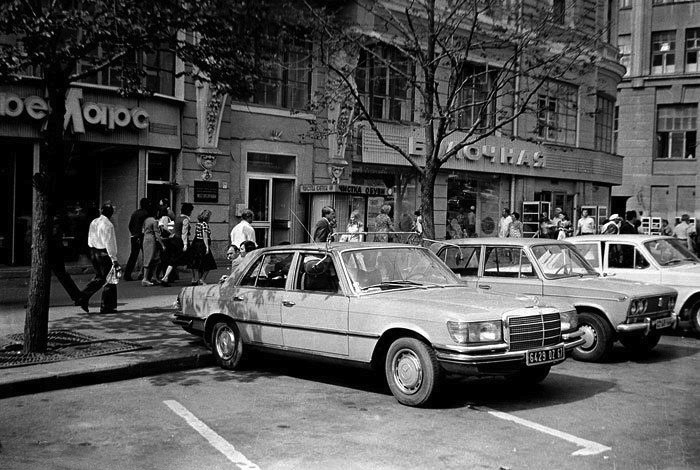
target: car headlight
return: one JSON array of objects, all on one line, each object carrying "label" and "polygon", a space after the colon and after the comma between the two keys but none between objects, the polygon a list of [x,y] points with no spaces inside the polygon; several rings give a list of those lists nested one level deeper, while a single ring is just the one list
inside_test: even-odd
[{"label": "car headlight", "polygon": [[574,310],[561,312],[560,313],[561,331],[567,331],[576,329],[578,325],[578,313]]},{"label": "car headlight", "polygon": [[646,312],[648,304],[647,299],[643,299],[639,301],[638,314],[642,314]]},{"label": "car headlight", "polygon": [[636,315],[638,311],[638,301],[634,299],[630,301],[629,314],[632,315]]},{"label": "car headlight", "polygon": [[475,322],[459,322],[447,321],[447,328],[451,338],[456,342],[462,344],[484,342],[494,342],[501,341],[502,337],[502,322],[498,319],[497,321]]}]

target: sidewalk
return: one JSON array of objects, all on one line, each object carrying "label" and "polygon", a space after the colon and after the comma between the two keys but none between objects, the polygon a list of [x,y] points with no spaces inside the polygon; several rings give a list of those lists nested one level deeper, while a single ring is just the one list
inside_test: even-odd
[{"label": "sidewalk", "polygon": [[[134,378],[174,371],[213,365],[212,354],[198,338],[189,334],[170,322],[173,312],[173,304],[179,291],[189,282],[189,275],[181,272],[181,280],[170,287],[143,287],[137,282],[123,282],[119,284],[118,313],[99,315],[100,292],[91,299],[90,314],[84,313],[80,308],[73,306],[59,284],[53,281],[49,319],[49,330],[66,330],[105,339],[130,341],[146,348],[141,350],[41,364],[34,364],[0,369],[0,398],[55,389]],[[6,281],[0,281],[0,337],[23,332],[25,313],[22,303],[17,303],[19,286],[10,284]],[[216,282],[226,270],[220,269],[209,274],[208,283]],[[90,276],[74,276],[78,286],[83,287]]]}]

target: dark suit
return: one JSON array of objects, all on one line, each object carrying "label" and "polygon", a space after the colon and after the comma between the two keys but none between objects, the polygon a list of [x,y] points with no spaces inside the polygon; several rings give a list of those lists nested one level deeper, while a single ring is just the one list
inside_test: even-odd
[{"label": "dark suit", "polygon": [[619,232],[621,234],[638,234],[638,232],[634,225],[628,221],[624,221],[621,225]]},{"label": "dark suit", "polygon": [[313,235],[313,242],[325,242],[328,240],[329,236],[333,231],[329,220],[323,217],[316,223]]}]

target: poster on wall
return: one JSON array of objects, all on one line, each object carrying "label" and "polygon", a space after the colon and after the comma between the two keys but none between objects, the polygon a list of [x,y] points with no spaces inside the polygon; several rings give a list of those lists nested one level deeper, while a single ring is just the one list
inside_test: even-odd
[{"label": "poster on wall", "polygon": [[219,190],[217,181],[194,181],[194,199],[193,197],[195,203],[218,203],[218,194]]}]

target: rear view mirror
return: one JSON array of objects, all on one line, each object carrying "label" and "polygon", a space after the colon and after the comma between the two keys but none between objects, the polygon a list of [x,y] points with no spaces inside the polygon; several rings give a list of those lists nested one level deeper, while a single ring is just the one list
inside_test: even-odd
[{"label": "rear view mirror", "polygon": [[326,258],[310,258],[305,261],[304,266],[304,272],[309,275],[314,277],[319,276],[323,274],[328,271],[329,264],[326,260]]}]

